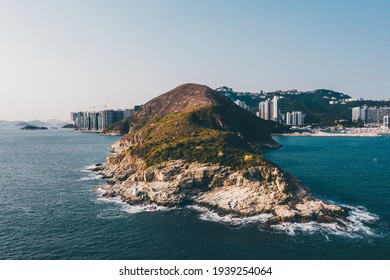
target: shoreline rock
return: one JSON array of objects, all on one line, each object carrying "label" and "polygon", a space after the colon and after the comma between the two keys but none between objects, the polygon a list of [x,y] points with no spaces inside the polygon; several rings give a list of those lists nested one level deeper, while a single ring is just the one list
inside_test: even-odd
[{"label": "shoreline rock", "polygon": [[[323,223],[335,223],[342,224],[348,215],[348,209],[319,199],[313,196],[306,187],[294,177],[284,173],[278,168],[270,163],[266,166],[253,166],[247,171],[235,171],[230,168],[216,164],[189,163],[182,160],[171,161],[144,169],[142,167],[144,163],[142,159],[136,158],[124,158],[118,163],[110,159],[106,165],[97,166],[94,170],[107,179],[108,185],[95,187],[103,192],[104,197],[119,197],[125,202],[131,205],[141,205],[155,204],[159,206],[171,207],[191,205],[202,206],[214,211],[221,215],[233,214],[242,217],[248,217],[263,214],[272,214],[267,222],[271,224],[277,224],[285,222],[300,222],[304,223],[313,221]],[[136,183],[138,195],[134,195],[133,189]]]},{"label": "shoreline rock", "polygon": [[110,151],[115,154],[108,158],[105,166],[95,168],[110,186],[101,187],[105,196],[111,197],[115,196],[130,204],[154,204],[169,207],[191,205],[205,206],[221,214],[231,214],[244,217],[268,214],[270,223],[317,221],[327,223],[344,221],[349,213],[347,209],[316,198],[297,179],[281,170],[262,155],[262,150],[281,147],[271,136],[272,133],[281,133],[287,131],[287,127],[271,121],[262,120],[246,110],[238,106],[226,97],[204,85],[184,84],[151,100],[145,104],[133,115],[129,117],[123,125],[128,128],[127,134],[114,144]]}]

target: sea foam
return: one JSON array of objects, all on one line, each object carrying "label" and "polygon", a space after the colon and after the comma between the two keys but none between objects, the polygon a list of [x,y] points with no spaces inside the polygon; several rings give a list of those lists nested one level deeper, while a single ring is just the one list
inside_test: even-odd
[{"label": "sea foam", "polygon": [[358,207],[342,205],[350,209],[347,219],[349,221],[344,221],[340,220],[340,224],[334,223],[319,223],[315,222],[303,223],[289,223],[289,222],[271,226],[274,230],[284,232],[289,235],[306,234],[314,234],[319,233],[323,234],[327,237],[331,235],[353,238],[375,237],[380,236],[372,226],[374,222],[379,220],[378,216],[367,211],[367,209],[363,207]]},{"label": "sea foam", "polygon": [[89,165],[85,166],[81,169],[81,172],[88,173],[93,171],[93,169],[95,169],[97,167],[94,163],[93,165]]},{"label": "sea foam", "polygon": [[[339,224],[335,223],[319,223],[315,222],[303,223],[294,223],[288,222],[270,226],[271,229],[277,232],[284,232],[289,235],[306,234],[323,234],[328,240],[331,235],[336,236],[340,236],[352,238],[363,238],[369,236],[379,236],[379,234],[371,227],[373,223],[379,220],[378,216],[372,213],[368,212],[366,208],[360,206],[358,207],[336,203],[349,209],[349,215],[346,222],[341,220]],[[201,220],[222,223],[228,225],[238,226],[256,223],[265,225],[266,222],[273,214],[264,214],[248,217],[240,217],[234,214],[222,215],[205,207],[193,205],[185,207],[194,210],[199,213],[198,218]],[[110,198],[102,197],[103,190],[97,189],[99,195],[98,202],[116,203],[120,205],[122,211],[131,214],[146,212],[164,211],[176,209],[182,209],[175,207],[171,208],[155,205],[157,204],[139,205],[131,205],[123,201],[118,197]],[[87,165],[81,171],[91,173],[86,177],[82,177],[76,181],[101,180],[102,176],[91,172],[97,165]],[[264,231],[264,226],[258,228]]]},{"label": "sea foam", "polygon": [[[102,196],[97,198],[98,202],[109,203],[115,203],[120,205],[122,211],[123,211],[130,214],[134,214],[144,212],[166,211],[176,209],[178,208],[170,208],[162,206],[159,206],[155,204],[141,205],[131,205],[125,202],[124,203],[120,197],[117,197],[107,198]],[[99,190],[97,190],[100,194],[100,196],[103,191]]]},{"label": "sea foam", "polygon": [[[347,221],[340,220],[340,224],[334,223],[319,223],[315,222],[303,223],[294,223],[288,222],[276,225],[271,225],[270,228],[278,232],[283,232],[291,236],[299,234],[322,234],[328,238],[328,236],[341,236],[351,238],[359,238],[380,236],[372,226],[375,222],[379,220],[378,216],[367,211],[367,209],[363,207],[358,207],[342,205],[350,209]],[[259,223],[264,225],[269,218],[272,217],[272,214],[262,214],[250,217],[240,217],[231,214],[225,215],[221,215],[205,207],[195,206],[187,206],[186,208],[192,209],[200,213],[198,217],[199,219],[208,221],[217,222],[229,225],[243,225],[253,223]],[[264,226],[258,228],[264,230]]]},{"label": "sea foam", "polygon": [[84,173],[88,173],[87,176],[85,176],[76,180],[78,182],[88,181],[93,180],[101,180],[103,177],[104,176],[93,171],[97,166],[98,165],[94,164],[92,165],[88,165],[83,167],[80,171]]},{"label": "sea foam", "polygon": [[77,179],[76,181],[79,182],[87,181],[92,180],[101,180],[103,176],[99,174],[94,174],[92,173],[87,176]]},{"label": "sea foam", "polygon": [[273,215],[271,214],[262,214],[254,216],[248,217],[239,217],[235,215],[231,214],[225,215],[220,215],[217,213],[205,207],[197,206],[187,206],[187,208],[192,209],[200,213],[201,214],[197,217],[202,220],[222,223],[230,225],[243,225],[251,223],[262,223],[266,222],[268,218],[269,218]]}]

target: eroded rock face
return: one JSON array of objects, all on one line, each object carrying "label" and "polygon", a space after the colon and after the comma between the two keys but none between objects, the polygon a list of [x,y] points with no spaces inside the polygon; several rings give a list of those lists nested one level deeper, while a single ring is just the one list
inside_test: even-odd
[{"label": "eroded rock face", "polygon": [[[126,202],[133,205],[154,203],[160,205],[169,207],[193,204],[207,207],[221,214],[235,214],[243,216],[252,216],[264,213],[272,214],[268,221],[272,223],[291,222],[337,222],[347,217],[347,211],[342,207],[317,199],[294,177],[287,175],[271,164],[263,166],[254,166],[245,171],[236,171],[228,167],[212,164],[188,163],[182,160],[170,161],[144,169],[144,160],[128,156],[116,156],[108,159],[108,163],[98,171],[107,178],[109,185],[96,187],[104,191],[104,196],[110,197],[119,196]],[[137,195],[132,191],[137,184]]]}]

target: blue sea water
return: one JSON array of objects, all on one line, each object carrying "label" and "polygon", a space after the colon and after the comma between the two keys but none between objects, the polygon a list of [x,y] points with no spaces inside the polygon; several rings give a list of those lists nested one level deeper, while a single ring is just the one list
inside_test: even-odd
[{"label": "blue sea water", "polygon": [[103,163],[109,154],[108,147],[119,138],[100,136],[96,134],[71,132],[67,130],[27,131],[9,127],[0,127],[0,259],[390,259],[390,184],[388,168],[390,164],[390,139],[386,137],[370,138],[280,137],[276,139],[283,147],[265,154],[268,158],[303,181],[315,194],[322,198],[354,207],[354,221],[349,228],[341,229],[331,225],[325,227],[317,224],[287,224],[277,227],[266,226],[261,220],[221,218],[214,213],[201,209],[190,208],[152,211],[128,206],[119,201],[104,199],[94,190],[94,186],[105,183],[88,170],[88,166],[97,163]]}]

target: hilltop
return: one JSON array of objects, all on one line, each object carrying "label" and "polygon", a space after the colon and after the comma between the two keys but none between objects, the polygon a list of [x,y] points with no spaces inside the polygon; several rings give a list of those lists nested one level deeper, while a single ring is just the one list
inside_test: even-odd
[{"label": "hilltop", "polygon": [[[256,155],[262,147],[275,147],[279,145],[271,138],[271,133],[278,133],[286,131],[286,127],[276,123],[260,119],[249,112],[236,105],[226,97],[222,96],[208,87],[194,84],[185,84],[153,99],[141,107],[139,111],[125,121],[129,130],[128,134],[121,140],[122,145],[130,147],[129,151],[132,155],[144,158],[148,166],[170,159],[183,159],[189,161],[218,163],[234,166],[251,165],[252,161],[243,162],[244,154],[252,155],[253,161],[261,159]],[[106,133],[111,132],[107,129]]]},{"label": "hilltop", "polygon": [[155,98],[143,105],[141,109],[127,120],[128,132],[125,136],[112,146],[113,157],[108,158],[106,165],[96,167],[95,171],[99,171],[107,180],[109,186],[98,186],[104,192],[104,196],[113,197],[117,196],[129,204],[149,206],[154,204],[168,207],[190,205],[200,205],[214,210],[222,215],[229,214],[243,216],[250,216],[265,214],[270,224],[288,221],[305,222],[315,221],[322,222],[339,222],[347,216],[347,209],[315,198],[297,179],[281,170],[262,155],[264,149],[280,147],[271,137],[271,133],[285,131],[285,127],[270,121],[259,119],[251,113],[234,104],[231,100],[206,86],[194,84],[185,84]]}]

